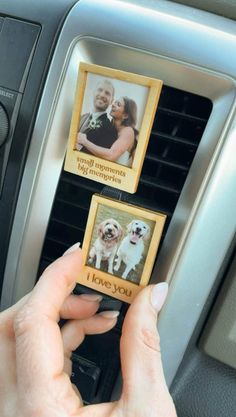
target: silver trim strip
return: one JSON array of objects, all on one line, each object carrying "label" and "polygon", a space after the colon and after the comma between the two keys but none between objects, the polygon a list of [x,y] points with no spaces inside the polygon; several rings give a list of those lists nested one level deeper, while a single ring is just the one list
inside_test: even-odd
[{"label": "silver trim strip", "polygon": [[39,109],[20,192],[10,243],[2,293],[1,308],[8,307],[33,287],[51,208],[64,157],[70,122],[78,63],[83,60],[161,78],[168,85],[209,97],[213,102],[213,110],[163,245],[153,279],[154,281],[167,279],[171,284],[168,302],[159,320],[165,372],[169,385],[173,379],[205,302],[230,244],[235,230],[235,165],[233,159],[235,152],[235,68],[236,26],[234,22],[199,11],[193,13],[192,9],[166,1],[141,1],[138,5],[122,1],[80,0],[69,14],[62,31],[53,58]]}]

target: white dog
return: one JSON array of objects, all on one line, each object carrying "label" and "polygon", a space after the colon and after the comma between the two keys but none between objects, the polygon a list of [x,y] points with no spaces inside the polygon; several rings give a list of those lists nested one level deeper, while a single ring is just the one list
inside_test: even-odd
[{"label": "white dog", "polygon": [[111,218],[104,221],[98,225],[98,237],[95,241],[89,253],[89,258],[88,262],[91,264],[96,257],[95,266],[98,269],[100,269],[102,259],[108,261],[108,272],[113,274],[113,263],[117,250],[119,241],[123,238],[123,230],[120,224],[114,219]]},{"label": "white dog", "polygon": [[114,268],[115,271],[118,271],[120,267],[122,261],[125,263],[126,267],[122,275],[122,278],[126,279],[130,271],[135,268],[140,261],[142,257],[144,250],[144,241],[148,241],[150,233],[150,229],[148,225],[144,222],[139,220],[133,220],[127,227],[128,234],[122,241],[118,250],[117,253],[118,258],[115,260],[116,264]]}]

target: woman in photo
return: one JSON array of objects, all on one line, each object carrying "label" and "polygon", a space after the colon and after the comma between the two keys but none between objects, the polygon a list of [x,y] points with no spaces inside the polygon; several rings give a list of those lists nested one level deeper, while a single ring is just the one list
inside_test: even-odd
[{"label": "woman in photo", "polygon": [[136,128],[135,129],[137,114],[137,106],[135,101],[125,96],[113,101],[111,107],[110,116],[112,117],[112,121],[117,131],[117,139],[110,148],[104,148],[93,143],[88,140],[86,134],[78,133],[77,146],[82,146],[95,156],[127,166],[131,168],[135,149],[137,144],[137,138],[138,132]]}]

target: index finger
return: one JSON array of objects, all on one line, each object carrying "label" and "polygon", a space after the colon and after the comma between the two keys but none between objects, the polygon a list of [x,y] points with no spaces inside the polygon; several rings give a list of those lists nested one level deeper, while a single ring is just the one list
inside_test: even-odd
[{"label": "index finger", "polygon": [[78,277],[78,274],[81,268],[82,262],[82,252],[80,248],[67,254],[53,262],[44,272],[33,290],[29,301],[34,307],[34,311],[44,315],[55,321],[59,321],[59,312],[66,298],[72,291]]},{"label": "index finger", "polygon": [[[16,351],[17,373],[18,377],[22,381],[21,386],[33,388],[35,382],[36,388],[42,383],[44,384],[56,375],[60,375],[63,370],[64,364],[64,356],[63,347],[60,329],[57,323],[60,310],[64,302],[76,281],[82,264],[82,254],[80,248],[60,258],[47,268],[33,290],[30,296],[22,308],[16,315],[14,322],[14,326],[16,341]],[[37,378],[36,382],[32,376],[32,368]]]}]

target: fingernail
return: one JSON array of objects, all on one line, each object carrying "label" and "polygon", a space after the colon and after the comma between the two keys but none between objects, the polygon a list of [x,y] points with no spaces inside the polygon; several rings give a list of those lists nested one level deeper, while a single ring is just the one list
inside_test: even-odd
[{"label": "fingernail", "polygon": [[84,300],[88,301],[92,301],[92,302],[96,301],[100,302],[103,298],[101,295],[97,294],[80,294],[79,297]]},{"label": "fingernail", "polygon": [[98,314],[105,318],[109,319],[113,319],[118,317],[120,313],[119,311],[104,311]]},{"label": "fingernail", "polygon": [[78,249],[80,246],[80,242],[78,242],[76,243],[65,251],[63,254],[63,256],[71,253]]},{"label": "fingernail", "polygon": [[158,313],[160,311],[165,301],[168,291],[168,285],[166,282],[162,282],[162,283],[157,284],[152,288],[151,295],[151,303],[152,305]]}]

